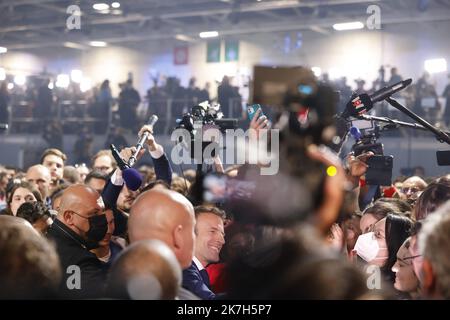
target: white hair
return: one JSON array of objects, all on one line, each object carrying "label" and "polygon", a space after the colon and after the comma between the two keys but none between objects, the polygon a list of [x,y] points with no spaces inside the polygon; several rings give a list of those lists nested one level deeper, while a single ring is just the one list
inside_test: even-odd
[{"label": "white hair", "polygon": [[449,252],[450,244],[450,199],[436,211],[428,216],[424,221],[418,236],[420,254],[430,262],[432,266],[434,275],[436,279],[437,289],[440,295],[441,295],[446,299],[450,299],[450,256]]}]

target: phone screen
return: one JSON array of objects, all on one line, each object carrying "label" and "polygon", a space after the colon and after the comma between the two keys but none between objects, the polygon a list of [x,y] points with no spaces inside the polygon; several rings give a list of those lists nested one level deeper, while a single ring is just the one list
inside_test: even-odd
[{"label": "phone screen", "polygon": [[[250,122],[253,119],[257,111],[257,110],[261,109],[261,106],[259,104],[255,104],[253,105],[248,107],[247,110],[248,115]],[[259,115],[259,117],[263,116],[262,110]]]}]

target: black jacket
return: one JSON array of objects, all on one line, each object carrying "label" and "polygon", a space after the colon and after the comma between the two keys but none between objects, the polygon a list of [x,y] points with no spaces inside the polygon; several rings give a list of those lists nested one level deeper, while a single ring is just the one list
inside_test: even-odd
[{"label": "black jacket", "polygon": [[[86,242],[78,235],[56,218],[53,224],[48,228],[47,237],[54,241],[60,260],[63,275],[59,291],[60,297],[64,299],[86,299],[99,298],[104,296],[104,287],[106,279],[106,273],[102,262],[92,253],[86,247]],[[77,277],[79,274],[79,287],[77,284]]]}]

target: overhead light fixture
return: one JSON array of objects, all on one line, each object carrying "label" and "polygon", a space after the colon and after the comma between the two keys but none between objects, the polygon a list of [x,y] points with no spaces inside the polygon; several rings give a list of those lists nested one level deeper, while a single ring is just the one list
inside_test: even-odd
[{"label": "overhead light fixture", "polygon": [[218,37],[219,34],[218,31],[207,31],[203,32],[200,32],[199,34],[200,38],[209,38]]},{"label": "overhead light fixture", "polygon": [[114,9],[120,8],[120,3],[118,2],[113,2],[111,5],[112,8],[116,8]]},{"label": "overhead light fixture", "polygon": [[353,30],[362,29],[364,28],[364,24],[363,23],[359,21],[356,21],[354,22],[338,23],[333,25],[333,29],[337,30],[338,31],[342,31]]},{"label": "overhead light fixture", "polygon": [[108,10],[109,9],[109,5],[106,3],[96,3],[93,5],[93,9],[100,11],[104,10]]},{"label": "overhead light fixture", "polygon": [[320,67],[312,67],[311,69],[312,71],[316,77],[320,77],[322,73],[322,71]]},{"label": "overhead light fixture", "polygon": [[0,81],[2,81],[6,79],[6,72],[4,68],[0,68]]},{"label": "overhead light fixture", "polygon": [[63,43],[64,47],[75,49],[83,50],[87,49],[87,47],[81,44],[73,42],[65,42]]},{"label": "overhead light fixture", "polygon": [[12,90],[14,87],[14,83],[8,83],[7,88],[8,90]]},{"label": "overhead light fixture", "polygon": [[53,82],[49,82],[48,87],[48,89],[53,90],[54,88],[54,83]]},{"label": "overhead light fixture", "polygon": [[433,59],[425,60],[424,65],[424,69],[431,74],[443,72],[446,72],[447,70],[447,63],[446,59],[442,58],[438,58],[440,59]]},{"label": "overhead light fixture", "polygon": [[82,79],[82,71],[80,70],[76,70],[76,69],[71,71],[71,80],[76,83],[80,83]]},{"label": "overhead light fixture", "polygon": [[70,82],[70,80],[69,75],[65,74],[59,74],[56,81],[55,86],[59,88],[67,88],[69,86]]},{"label": "overhead light fixture", "polygon": [[107,45],[107,43],[103,41],[90,41],[90,46],[97,47],[106,47]]},{"label": "overhead light fixture", "polygon": [[7,48],[5,47],[0,47],[0,54],[5,53],[7,52]]},{"label": "overhead light fixture", "polygon": [[195,41],[194,39],[188,36],[181,34],[177,34],[176,36],[175,34],[175,39],[182,41],[190,42]]}]

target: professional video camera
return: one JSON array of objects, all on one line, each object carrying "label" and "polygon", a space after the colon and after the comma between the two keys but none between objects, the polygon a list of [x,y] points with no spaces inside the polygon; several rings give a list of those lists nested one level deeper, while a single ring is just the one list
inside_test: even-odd
[{"label": "professional video camera", "polygon": [[199,128],[199,124],[202,128],[205,125],[213,126],[217,126],[221,131],[225,131],[227,129],[233,129],[237,127],[237,119],[229,119],[223,118],[223,114],[220,109],[220,104],[216,103],[210,104],[207,100],[191,108],[191,113],[187,113],[183,114],[182,118],[176,120],[177,124],[177,128],[182,128],[186,129],[191,132],[194,132],[194,130]]},{"label": "professional video camera", "polygon": [[[190,134],[190,143],[191,157],[194,158],[194,145],[201,142],[202,146],[202,153],[205,148],[212,143],[214,143],[218,146],[216,141],[204,141],[202,133],[211,128],[219,129],[222,133],[229,129],[236,129],[238,121],[237,119],[223,118],[223,114],[220,109],[220,104],[216,103],[210,104],[207,100],[197,105],[192,107],[190,113],[183,114],[182,118],[176,120],[177,125],[175,129],[186,129]],[[178,141],[181,143],[189,143],[186,141]],[[197,159],[200,163],[204,159]]]},{"label": "professional video camera", "polygon": [[375,155],[367,159],[368,168],[366,174],[366,181],[368,185],[382,185],[387,186],[391,185],[392,179],[393,159],[393,155],[384,156],[384,148],[382,143],[378,142],[381,131],[392,129],[389,125],[381,126],[377,121],[359,120],[355,120],[351,122],[350,134],[354,137],[355,141],[352,147],[352,151],[355,156],[358,156],[365,153],[371,152]]}]

